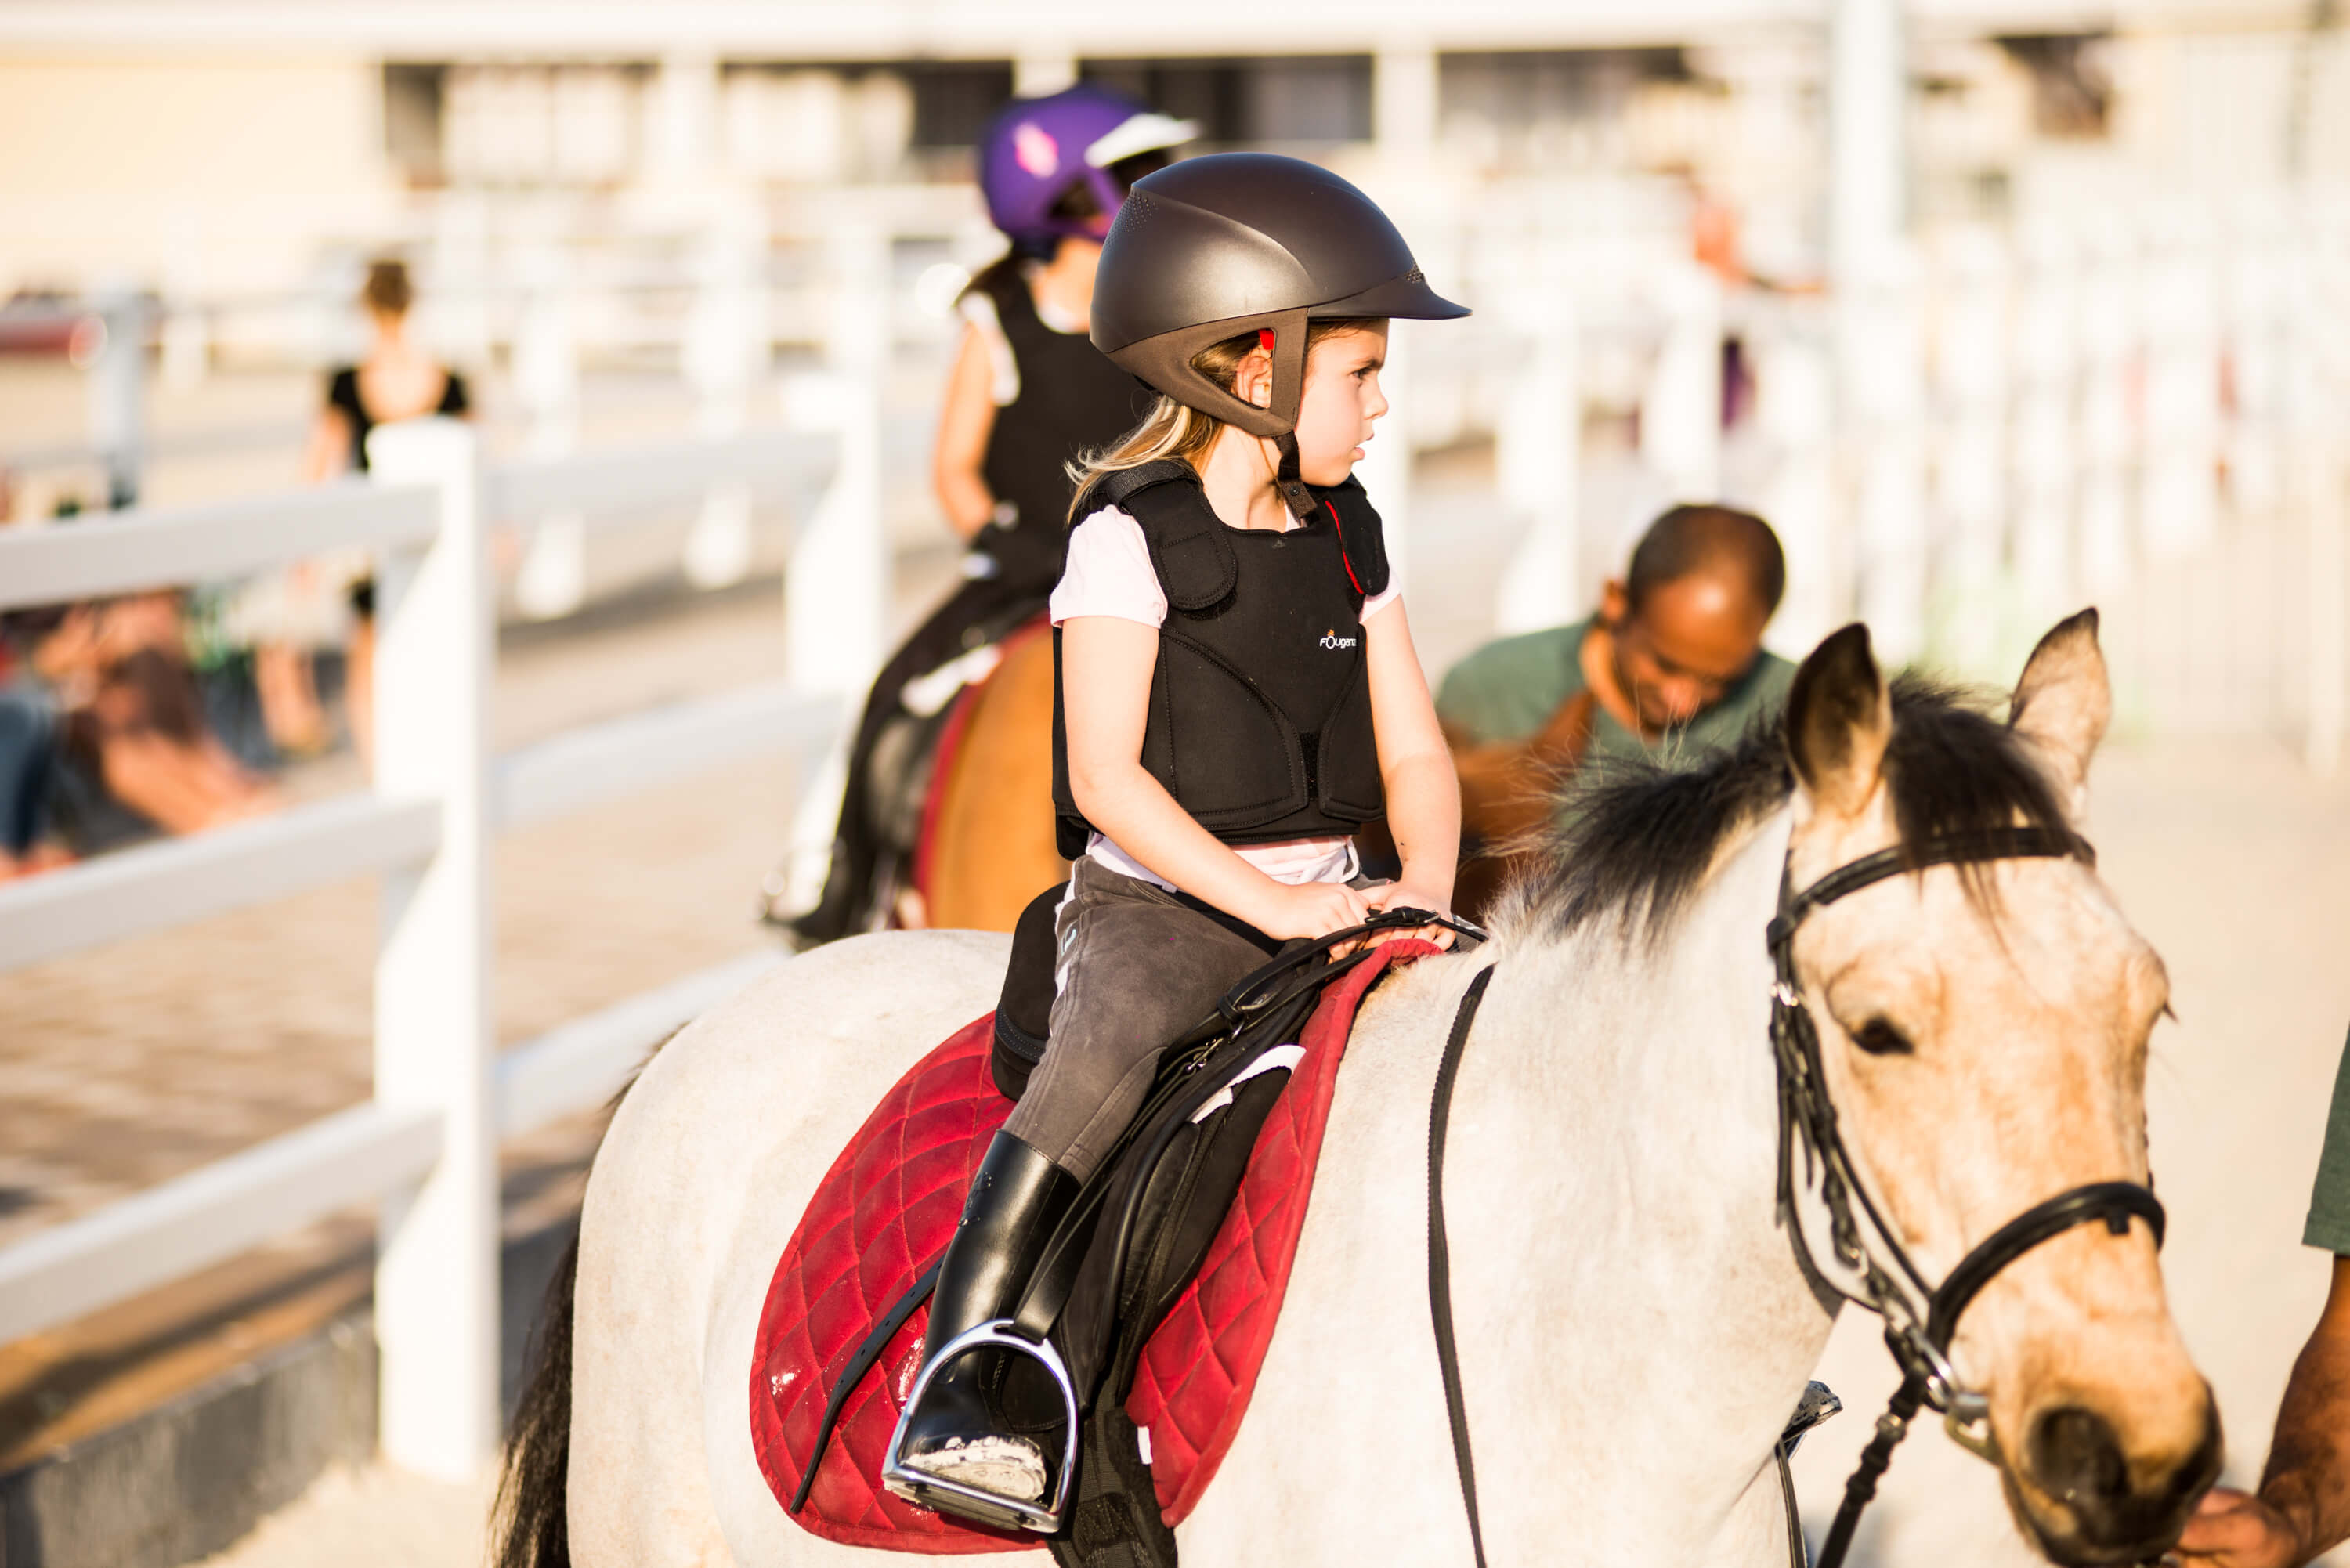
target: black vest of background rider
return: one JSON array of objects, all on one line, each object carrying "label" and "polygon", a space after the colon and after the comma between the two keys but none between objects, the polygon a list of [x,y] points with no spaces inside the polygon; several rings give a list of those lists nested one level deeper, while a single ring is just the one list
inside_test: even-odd
[{"label": "black vest of background rider", "polygon": [[[1372,719],[1361,607],[1386,587],[1389,573],[1378,516],[1357,481],[1311,491],[1319,506],[1313,519],[1286,533],[1232,528],[1214,515],[1194,471],[1180,462],[1162,461],[1107,475],[1087,492],[1081,514],[1118,505],[1138,521],[1169,606],[1152,679],[1141,763],[1184,809],[1221,840],[1236,846],[1347,835],[1385,810]],[[1070,789],[1056,628],[1054,729],[1054,785],[1058,847],[1072,860],[1086,852],[1090,830]]]},{"label": "black vest of background rider", "polygon": [[1011,509],[1009,524],[992,524],[975,543],[995,561],[1005,584],[1040,598],[1048,594],[1062,572],[1072,489],[1066,466],[1081,452],[1114,442],[1137,424],[1156,399],[1094,347],[1086,334],[1055,332],[1039,317],[1027,280],[1017,267],[1005,267],[980,280],[979,288],[993,304],[1017,371],[1018,391],[1014,402],[996,409],[981,472],[993,496]]}]

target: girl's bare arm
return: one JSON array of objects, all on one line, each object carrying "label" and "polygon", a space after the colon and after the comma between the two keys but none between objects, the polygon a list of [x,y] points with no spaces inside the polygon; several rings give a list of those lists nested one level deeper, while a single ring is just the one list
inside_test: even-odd
[{"label": "girl's bare arm", "polygon": [[1411,639],[1405,605],[1399,600],[1364,623],[1372,712],[1391,832],[1402,864],[1399,882],[1373,895],[1373,904],[1417,907],[1449,912],[1459,854],[1461,796],[1455,772]]},{"label": "girl's bare arm", "polygon": [[948,521],[959,536],[969,540],[990,520],[997,502],[981,472],[996,411],[992,391],[993,375],[989,348],[977,328],[966,322],[950,378],[934,442],[933,491]]}]

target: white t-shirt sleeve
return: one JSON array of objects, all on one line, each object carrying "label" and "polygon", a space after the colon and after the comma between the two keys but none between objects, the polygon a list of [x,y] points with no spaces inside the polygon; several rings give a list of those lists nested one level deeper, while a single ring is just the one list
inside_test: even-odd
[{"label": "white t-shirt sleeve", "polygon": [[1386,589],[1366,598],[1359,618],[1366,622],[1391,604],[1398,602],[1400,597],[1400,586],[1390,570],[1390,582]]},{"label": "white t-shirt sleeve", "polygon": [[1077,617],[1106,616],[1127,619],[1157,628],[1164,623],[1169,605],[1151,562],[1140,526],[1130,515],[1113,506],[1091,513],[1071,530],[1063,576],[1050,597],[1049,614],[1055,626]]}]

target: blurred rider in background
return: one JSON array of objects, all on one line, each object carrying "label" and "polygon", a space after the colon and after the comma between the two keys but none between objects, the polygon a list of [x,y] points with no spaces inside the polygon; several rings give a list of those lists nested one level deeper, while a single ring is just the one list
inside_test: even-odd
[{"label": "blurred rider in background", "polygon": [[1046,97],[1014,100],[989,125],[980,147],[980,181],[992,219],[1011,243],[1005,254],[973,276],[957,302],[963,326],[933,447],[933,489],[950,524],[969,545],[959,585],[885,664],[873,687],[848,753],[846,788],[820,899],[807,911],[769,910],[800,942],[812,945],[874,928],[888,917],[879,877],[882,848],[874,817],[876,742],[899,714],[906,685],[992,643],[1041,612],[1063,568],[1072,460],[1126,433],[1149,404],[1149,395],[1087,338],[1096,266],[1111,221],[1134,182],[1166,164],[1197,129],[1097,86],[1082,84]]}]

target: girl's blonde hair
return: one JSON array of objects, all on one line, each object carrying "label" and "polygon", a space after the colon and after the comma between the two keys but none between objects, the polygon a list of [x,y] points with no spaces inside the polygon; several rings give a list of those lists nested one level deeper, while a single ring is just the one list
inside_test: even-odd
[{"label": "girl's blonde hair", "polygon": [[[1082,453],[1066,467],[1074,487],[1067,524],[1076,524],[1087,490],[1104,475],[1166,459],[1179,460],[1196,471],[1227,422],[1180,402],[1162,393],[1140,422],[1116,442]],[[1259,335],[1253,330],[1215,343],[1193,356],[1191,366],[1224,391],[1232,392],[1240,366],[1259,345]],[[1306,340],[1308,355],[1321,339],[1336,333],[1374,328],[1380,323],[1378,318],[1333,318],[1310,322]]]}]

